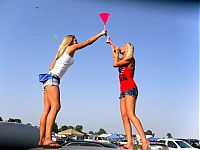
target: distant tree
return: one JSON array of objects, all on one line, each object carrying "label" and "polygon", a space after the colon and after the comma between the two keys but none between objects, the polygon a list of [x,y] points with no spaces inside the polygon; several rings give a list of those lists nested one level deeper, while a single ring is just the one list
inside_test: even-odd
[{"label": "distant tree", "polygon": [[15,119],[11,118],[10,119],[9,117],[8,122],[15,122]]},{"label": "distant tree", "polygon": [[3,121],[2,117],[0,117],[0,121]]},{"label": "distant tree", "polygon": [[33,125],[29,123],[28,123],[25,124],[31,126]]},{"label": "distant tree", "polygon": [[150,130],[148,130],[144,133],[147,135],[153,135],[153,132]]},{"label": "distant tree", "polygon": [[22,123],[21,119],[19,119],[9,118],[8,122],[11,122]]},{"label": "distant tree", "polygon": [[54,133],[58,133],[58,126],[56,122],[54,122],[53,127],[53,131]]},{"label": "distant tree", "polygon": [[76,131],[82,132],[83,128],[83,126],[81,125],[77,125],[75,128]]},{"label": "distant tree", "polygon": [[68,129],[74,129],[74,127],[72,126],[68,126]]},{"label": "distant tree", "polygon": [[69,129],[69,127],[65,125],[64,126],[60,126],[62,127],[59,129],[59,132]]},{"label": "distant tree", "polygon": [[18,123],[22,123],[21,119],[15,119],[15,122]]},{"label": "distant tree", "polygon": [[167,133],[166,137],[167,135],[167,138],[172,138],[172,137],[171,133]]},{"label": "distant tree", "polygon": [[94,132],[93,131],[89,131],[89,134],[94,134]]},{"label": "distant tree", "polygon": [[100,128],[98,133],[99,135],[102,134],[106,134],[106,131],[102,128]]},{"label": "distant tree", "polygon": [[153,133],[152,136],[155,137],[155,133]]}]

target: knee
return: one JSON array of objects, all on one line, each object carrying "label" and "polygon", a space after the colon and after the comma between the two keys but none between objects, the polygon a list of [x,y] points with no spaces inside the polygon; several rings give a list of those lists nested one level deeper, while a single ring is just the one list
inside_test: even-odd
[{"label": "knee", "polygon": [[134,119],[137,119],[137,117],[133,112],[129,112],[127,115],[128,119],[132,119],[130,120]]},{"label": "knee", "polygon": [[60,104],[56,104],[52,106],[51,109],[55,111],[56,112],[57,112],[61,109],[61,105]]},{"label": "knee", "polygon": [[129,119],[127,115],[128,114],[122,114],[122,120],[124,121],[128,121]]}]

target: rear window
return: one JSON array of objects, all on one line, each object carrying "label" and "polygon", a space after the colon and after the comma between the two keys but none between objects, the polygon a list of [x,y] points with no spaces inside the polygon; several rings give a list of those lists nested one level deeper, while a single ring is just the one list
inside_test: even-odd
[{"label": "rear window", "polygon": [[188,142],[182,141],[176,141],[177,144],[182,148],[192,148],[192,146],[187,143]]}]

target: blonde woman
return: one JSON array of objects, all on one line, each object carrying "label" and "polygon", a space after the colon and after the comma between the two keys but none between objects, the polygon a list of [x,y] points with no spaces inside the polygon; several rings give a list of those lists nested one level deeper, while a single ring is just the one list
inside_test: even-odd
[{"label": "blonde woman", "polygon": [[[123,123],[124,127],[127,137],[127,144],[122,146],[122,149],[129,149],[133,150],[134,146],[132,136],[132,130],[131,123],[134,125],[141,138],[142,146],[142,150],[147,150],[150,143],[146,138],[142,125],[140,121],[137,117],[135,113],[136,100],[138,95],[138,91],[137,86],[134,80],[135,62],[135,60],[133,56],[134,52],[134,48],[132,44],[127,43],[123,45],[124,46],[120,48],[115,46],[112,42],[110,38],[109,37],[108,42],[110,45],[112,50],[112,54],[114,58],[113,67],[118,67],[120,84],[120,109]],[[119,54],[123,55],[120,58]]]},{"label": "blonde woman", "polygon": [[69,67],[73,64],[74,60],[74,55],[76,51],[89,45],[96,41],[99,38],[104,35],[106,35],[106,30],[103,30],[103,31],[94,36],[90,38],[86,41],[81,43],[78,43],[76,37],[73,35],[68,35],[64,37],[59,49],[55,58],[50,66],[50,70],[48,74],[43,74],[39,81],[43,83],[44,97],[44,110],[41,116],[40,121],[40,131],[39,146],[41,146],[45,148],[59,148],[62,146],[52,140],[52,129],[58,112],[61,106],[60,101],[60,90],[59,88],[60,80]]}]

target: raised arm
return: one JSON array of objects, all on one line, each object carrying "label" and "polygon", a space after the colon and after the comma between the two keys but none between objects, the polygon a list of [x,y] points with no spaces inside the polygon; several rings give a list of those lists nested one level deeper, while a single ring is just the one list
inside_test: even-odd
[{"label": "raised arm", "polygon": [[126,65],[130,63],[131,61],[130,57],[128,60],[126,57],[125,57],[121,59],[119,57],[119,53],[120,49],[118,46],[115,51],[116,51],[114,54],[113,68],[114,67],[121,67]]},{"label": "raised arm", "polygon": [[115,46],[112,41],[110,37],[108,36],[107,38],[108,42],[106,42],[110,45],[112,52],[112,56],[114,57],[116,52],[115,47]]},{"label": "raised arm", "polygon": [[90,38],[84,42],[76,44],[69,46],[66,50],[67,53],[70,54],[74,53],[75,51],[83,48],[87,46],[92,44],[94,42],[99,38],[104,35],[106,35],[107,31],[105,30],[102,31],[96,35]]}]

